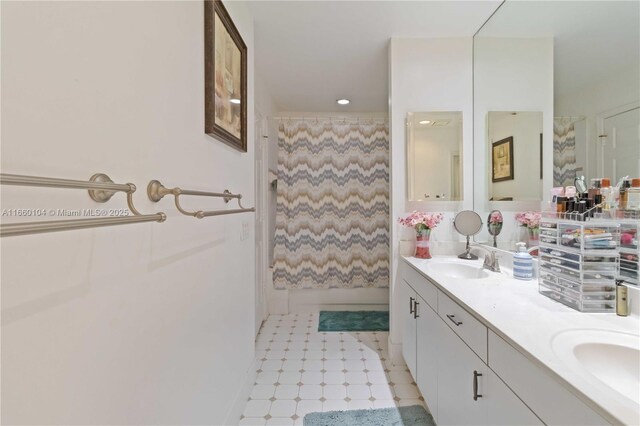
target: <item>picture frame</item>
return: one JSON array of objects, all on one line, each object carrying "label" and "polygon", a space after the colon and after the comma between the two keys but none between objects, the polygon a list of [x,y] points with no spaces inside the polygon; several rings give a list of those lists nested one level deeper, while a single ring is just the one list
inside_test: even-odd
[{"label": "picture frame", "polygon": [[247,47],[221,0],[204,0],[205,74],[205,133],[210,136],[242,152],[247,152]]},{"label": "picture frame", "polygon": [[514,179],[514,167],[513,144],[513,136],[492,143],[492,182],[500,182]]},{"label": "picture frame", "polygon": [[540,133],[540,178],[542,181],[543,177],[543,133]]}]

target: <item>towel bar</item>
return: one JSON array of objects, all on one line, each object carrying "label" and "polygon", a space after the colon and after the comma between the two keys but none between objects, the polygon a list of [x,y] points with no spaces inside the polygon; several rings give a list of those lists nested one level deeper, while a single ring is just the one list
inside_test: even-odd
[{"label": "towel bar", "polygon": [[166,214],[160,213],[143,215],[135,207],[133,203],[133,193],[137,190],[133,183],[116,184],[105,174],[99,173],[95,174],[87,181],[9,174],[0,173],[0,184],[7,185],[78,189],[87,189],[90,197],[97,202],[103,203],[107,201],[117,192],[126,192],[129,210],[134,214],[130,216],[64,220],[0,224],[0,237],[23,235],[70,230],[91,228],[153,221],[160,222],[166,221]]},{"label": "towel bar", "polygon": [[[242,194],[234,194],[225,189],[222,193],[192,190],[185,190],[178,187],[172,188],[166,188],[162,183],[157,180],[151,180],[147,187],[147,193],[151,201],[156,202],[160,200],[166,195],[173,195],[176,207],[182,214],[195,217],[199,219],[206,217],[239,213],[250,212],[255,212],[255,208],[244,208],[240,201]],[[223,198],[226,204],[232,199],[236,199],[240,208],[227,210],[201,211],[188,211],[182,208],[179,197],[182,195],[203,196]]]}]

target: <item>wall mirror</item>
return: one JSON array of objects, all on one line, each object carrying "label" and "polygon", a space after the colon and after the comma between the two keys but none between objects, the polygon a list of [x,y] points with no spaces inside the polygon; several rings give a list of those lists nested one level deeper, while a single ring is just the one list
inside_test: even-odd
[{"label": "wall mirror", "polygon": [[408,112],[406,123],[407,129],[406,133],[407,137],[406,145],[407,149],[407,184],[409,201],[458,201],[462,199],[462,150],[462,112],[458,111],[448,112]]},{"label": "wall mirror", "polygon": [[542,180],[542,134],[543,116],[542,112],[514,111],[503,112],[489,111],[487,122],[486,155],[489,159],[487,173],[488,197],[489,201],[541,201]]},{"label": "wall mirror", "polygon": [[[608,177],[615,183],[623,176],[640,176],[640,27],[637,20],[640,15],[640,2],[606,1],[543,2],[533,1],[505,1],[474,37],[474,210],[485,217],[494,209],[500,209],[504,217],[503,229],[497,240],[498,247],[511,249],[524,235],[515,218],[516,213],[543,209],[550,198],[550,189],[554,186],[574,185],[575,177],[584,175],[588,183],[591,178]],[[541,182],[539,197],[542,203],[515,194],[512,201],[495,201],[513,196],[493,191],[493,186],[510,180],[494,182],[488,175],[491,170],[490,144],[506,139],[511,135],[491,135],[495,113],[542,113],[542,149],[539,155],[531,154],[530,162],[534,165],[543,164],[538,175],[531,171],[530,189]],[[488,243],[492,238],[486,229],[475,238]],[[518,177],[518,167],[515,163],[514,182]]]}]

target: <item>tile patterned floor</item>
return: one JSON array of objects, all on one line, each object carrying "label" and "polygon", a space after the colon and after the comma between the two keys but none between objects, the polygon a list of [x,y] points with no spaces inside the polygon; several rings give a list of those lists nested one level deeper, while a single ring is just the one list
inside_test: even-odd
[{"label": "tile patterned floor", "polygon": [[312,412],[357,409],[380,408],[420,404],[424,405],[423,400],[405,364],[395,365],[388,359],[388,332],[318,332],[318,313],[306,314],[270,315],[263,325],[257,340],[256,356],[260,364],[255,384],[240,421],[240,425],[301,425],[305,414]]}]

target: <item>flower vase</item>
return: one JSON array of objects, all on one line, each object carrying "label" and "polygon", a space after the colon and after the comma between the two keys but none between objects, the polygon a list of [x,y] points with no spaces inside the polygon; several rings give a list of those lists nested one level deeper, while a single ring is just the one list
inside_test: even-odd
[{"label": "flower vase", "polygon": [[[533,247],[535,247],[539,246],[539,235],[540,231],[538,227],[534,228],[528,228],[529,243],[528,244],[529,249]],[[529,253],[534,256],[538,256],[538,251],[537,249]]]},{"label": "flower vase", "polygon": [[416,239],[416,246],[415,257],[423,259],[431,259],[430,249],[429,245],[430,235],[431,229],[425,229],[417,230]]}]

